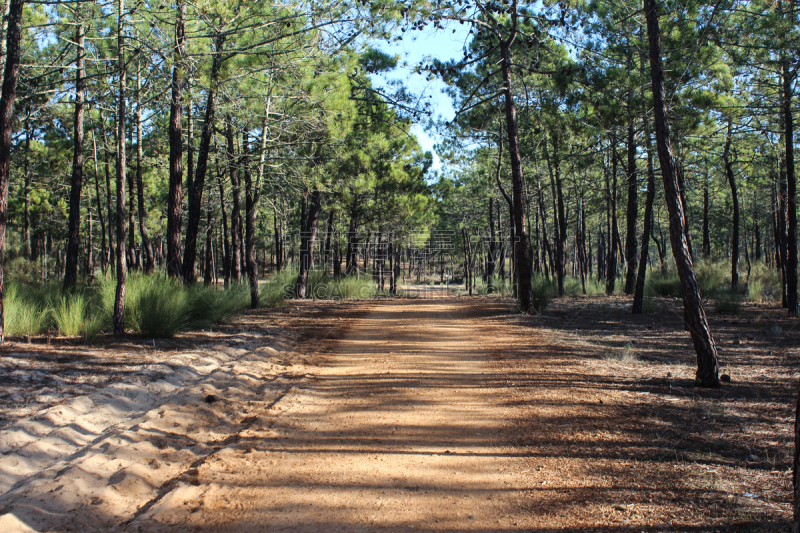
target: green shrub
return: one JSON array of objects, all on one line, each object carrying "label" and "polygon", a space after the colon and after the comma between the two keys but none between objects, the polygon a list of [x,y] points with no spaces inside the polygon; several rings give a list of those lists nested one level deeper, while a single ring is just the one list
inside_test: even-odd
[{"label": "green shrub", "polygon": [[761,302],[764,289],[764,283],[763,279],[757,278],[751,278],[747,285],[748,298],[751,302],[756,303]]},{"label": "green shrub", "polygon": [[188,325],[190,313],[188,291],[179,285],[175,278],[157,278],[151,279],[148,285],[135,288],[138,290],[135,310],[136,322],[141,333],[149,337],[158,338],[171,338],[179,331]]},{"label": "green shrub", "polygon": [[90,342],[95,339],[100,332],[104,321],[102,314],[96,307],[92,305],[91,300],[83,291],[76,291],[64,295],[51,303],[51,312],[54,325],[61,335],[74,337],[81,336],[85,342]]},{"label": "green shrub", "polygon": [[722,263],[701,262],[696,267],[696,273],[698,285],[702,296],[705,297],[711,296],[726,280],[730,264]]},{"label": "green shrub", "polygon": [[645,294],[649,296],[670,297],[678,297],[682,296],[682,289],[679,277],[676,271],[672,270],[665,272],[648,270],[645,285]]},{"label": "green shrub", "polygon": [[532,278],[532,307],[537,312],[543,311],[549,304],[552,294],[554,294],[554,288],[557,292],[557,287],[553,281],[547,279],[542,276],[537,275]]},{"label": "green shrub", "polygon": [[247,307],[250,301],[249,287],[248,283],[235,283],[226,289],[196,284],[188,290],[188,327],[197,328],[207,327],[209,324],[227,321],[233,316]]},{"label": "green shrub", "polygon": [[87,311],[86,298],[82,292],[75,293],[62,296],[51,304],[53,320],[56,328],[61,335],[68,336],[78,336],[82,334],[85,319]]},{"label": "green shrub", "polygon": [[720,288],[713,292],[714,303],[715,301],[714,307],[717,312],[723,313],[738,314],[741,308],[741,300],[738,292],[729,288],[724,289]]}]

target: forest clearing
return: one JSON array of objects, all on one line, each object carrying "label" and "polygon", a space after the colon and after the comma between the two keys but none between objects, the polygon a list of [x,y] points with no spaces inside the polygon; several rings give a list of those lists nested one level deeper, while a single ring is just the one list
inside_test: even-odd
[{"label": "forest clearing", "polygon": [[797,188],[796,171],[800,8],[795,0],[544,0],[358,0],[257,2],[250,0],[0,0],[0,529],[11,531],[597,531],[800,531],[800,407]]}]

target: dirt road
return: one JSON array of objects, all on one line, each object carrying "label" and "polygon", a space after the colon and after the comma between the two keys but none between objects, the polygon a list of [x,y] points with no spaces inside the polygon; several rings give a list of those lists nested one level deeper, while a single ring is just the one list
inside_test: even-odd
[{"label": "dirt road", "polygon": [[772,440],[791,438],[788,428],[773,429],[775,419],[790,419],[792,405],[779,399],[778,378],[747,382],[741,370],[735,383],[719,391],[692,390],[692,353],[677,320],[664,327],[651,319],[630,320],[615,300],[555,302],[544,316],[523,317],[508,300],[422,298],[365,302],[292,302],[285,308],[248,314],[232,324],[226,337],[195,346],[190,334],[174,352],[152,352],[147,360],[164,359],[93,393],[55,404],[0,430],[0,531],[155,531],[289,531],[293,532],[364,531],[596,532],[649,531],[781,531],[791,508],[787,486],[789,458],[776,455],[784,446]]},{"label": "dirt road", "polygon": [[367,303],[351,309],[341,328],[347,331],[337,339],[320,339],[284,360],[286,372],[274,375],[275,350],[254,350],[192,386],[192,391],[165,402],[123,428],[104,433],[46,472],[23,479],[4,498],[3,527],[52,531],[109,528],[130,531],[361,531],[384,530],[499,531],[521,526],[514,498],[524,486],[518,455],[505,436],[509,424],[500,391],[487,363],[487,333],[476,317],[482,307],[450,299],[420,299]]}]

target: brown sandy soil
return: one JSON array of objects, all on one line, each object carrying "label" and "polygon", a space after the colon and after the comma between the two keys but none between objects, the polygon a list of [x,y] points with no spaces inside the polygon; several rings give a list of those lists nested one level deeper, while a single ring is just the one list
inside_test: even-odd
[{"label": "brown sandy soil", "polygon": [[281,310],[261,310],[217,331],[188,334],[166,344],[132,338],[122,345],[110,340],[95,348],[13,343],[5,349],[5,391],[30,400],[25,412],[7,395],[0,441],[0,528],[4,531],[535,531],[788,531],[793,401],[796,390],[797,327],[780,310],[747,305],[737,317],[709,313],[721,347],[723,368],[734,380],[716,392],[693,388],[692,351],[675,301],[663,301],[657,314],[631,318],[622,299],[559,299],[540,317],[519,316],[509,300],[441,299],[291,303]]}]

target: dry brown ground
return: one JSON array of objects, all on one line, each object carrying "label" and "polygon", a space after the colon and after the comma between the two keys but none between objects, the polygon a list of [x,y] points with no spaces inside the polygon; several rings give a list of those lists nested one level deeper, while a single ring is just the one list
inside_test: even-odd
[{"label": "dry brown ground", "polygon": [[171,342],[106,339],[90,349],[61,340],[37,344],[9,343],[1,358],[4,426],[0,429],[0,526],[3,530],[72,531],[408,531],[775,531],[788,530],[792,424],[797,377],[797,324],[778,309],[748,305],[735,317],[708,312],[720,345],[723,368],[734,380],[717,391],[693,388],[693,356],[676,301],[663,301],[654,315],[632,318],[620,298],[559,299],[540,317],[519,316],[509,300],[427,299],[362,302],[304,302],[250,314],[213,332],[188,333]]}]

